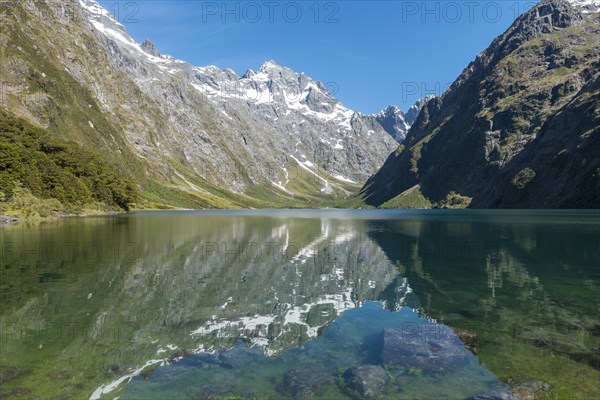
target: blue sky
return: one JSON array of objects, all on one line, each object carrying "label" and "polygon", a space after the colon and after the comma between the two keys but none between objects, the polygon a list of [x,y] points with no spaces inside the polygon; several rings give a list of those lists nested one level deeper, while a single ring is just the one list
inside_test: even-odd
[{"label": "blue sky", "polygon": [[504,32],[519,14],[532,7],[536,2],[515,0],[495,1],[298,1],[273,0],[243,1],[155,0],[131,1],[101,0],[100,4],[116,15],[136,41],[152,40],[163,54],[169,54],[197,65],[216,65],[222,68],[231,68],[240,75],[248,69],[258,69],[263,62],[270,59],[324,82],[345,105],[365,113],[373,113],[393,103],[405,110],[420,97],[443,92],[477,54],[485,49],[496,36]]}]

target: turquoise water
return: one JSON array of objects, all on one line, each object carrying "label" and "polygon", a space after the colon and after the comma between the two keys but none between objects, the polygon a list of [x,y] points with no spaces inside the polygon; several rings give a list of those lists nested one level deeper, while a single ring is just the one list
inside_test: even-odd
[{"label": "turquoise water", "polygon": [[[0,332],[0,393],[7,398],[165,398],[362,398],[371,389],[379,398],[434,398],[465,399],[476,394],[507,390],[502,381],[526,377],[551,383],[546,398],[590,398],[599,394],[598,353],[599,344],[600,218],[598,211],[407,211],[269,210],[265,211],[153,212],[119,216],[69,219],[41,224],[1,227]],[[477,335],[476,356],[464,347],[449,327],[460,328]]]},{"label": "turquoise water", "polygon": [[[382,353],[387,350],[382,332],[386,329],[400,329],[408,336],[416,336],[423,347],[430,348],[449,332],[439,329],[440,325],[420,318],[411,308],[404,308],[396,312],[385,310],[379,302],[365,302],[359,307],[348,310],[340,317],[330,324],[320,337],[309,341],[303,345],[269,356],[264,355],[259,349],[242,343],[232,349],[221,351],[214,354],[202,354],[184,358],[180,361],[159,368],[149,375],[135,378],[120,398],[125,399],[171,399],[223,397],[234,398],[292,398],[305,397],[349,399],[355,397],[364,397],[346,386],[344,375],[346,370],[363,365],[381,365],[381,371],[388,377],[377,398],[402,399],[467,398],[475,394],[488,392],[494,389],[503,389],[504,385],[490,372],[480,366],[477,358],[466,350],[459,339],[455,344],[457,354],[441,355],[436,359],[416,360],[413,354],[406,354],[399,363],[382,361]],[[458,363],[445,362],[444,357]]]}]

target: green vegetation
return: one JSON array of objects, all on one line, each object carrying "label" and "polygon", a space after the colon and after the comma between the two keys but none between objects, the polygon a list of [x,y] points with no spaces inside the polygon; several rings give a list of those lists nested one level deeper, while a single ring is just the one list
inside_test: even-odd
[{"label": "green vegetation", "polygon": [[437,205],[438,208],[447,209],[462,209],[467,208],[470,204],[472,200],[470,197],[461,195],[453,191],[452,191],[446,195],[446,198]]},{"label": "green vegetation", "polygon": [[531,182],[535,177],[536,173],[531,168],[527,167],[522,170],[517,174],[516,174],[512,180],[512,185],[519,189],[524,189],[530,181]]},{"label": "green vegetation", "polygon": [[60,213],[81,213],[87,208],[102,210],[121,210],[128,211],[137,198],[137,191],[131,181],[122,177],[117,170],[92,153],[73,143],[69,143],[50,137],[47,132],[11,115],[0,109],[0,191],[2,195],[2,212],[15,212],[26,217],[38,216],[49,217]]},{"label": "green vegetation", "polygon": [[555,76],[561,77],[570,75],[572,73],[572,69],[567,67],[561,66],[563,67],[558,68],[553,74]]},{"label": "green vegetation", "polygon": [[406,209],[432,209],[432,204],[422,193],[419,186],[416,186],[404,192],[392,199],[381,205],[380,208],[387,209],[403,208]]}]

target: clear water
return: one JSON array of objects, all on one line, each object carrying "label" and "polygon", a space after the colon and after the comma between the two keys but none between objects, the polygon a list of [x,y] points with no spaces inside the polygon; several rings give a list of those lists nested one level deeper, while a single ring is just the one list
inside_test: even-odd
[{"label": "clear water", "polygon": [[[385,377],[376,394],[383,398],[429,399],[434,398],[465,399],[478,393],[506,389],[502,381],[526,377],[550,383],[548,398],[589,398],[599,396],[598,351],[599,346],[600,218],[599,211],[429,211],[274,211],[164,212],[138,213],[124,216],[69,219],[36,225],[5,226],[1,229],[0,394],[6,398],[50,398],[191,399],[202,398],[360,398],[349,369],[363,365],[380,365]],[[418,335],[414,348],[427,354],[395,357],[394,331]],[[446,326],[462,328],[479,336],[477,357],[467,351]]]}]

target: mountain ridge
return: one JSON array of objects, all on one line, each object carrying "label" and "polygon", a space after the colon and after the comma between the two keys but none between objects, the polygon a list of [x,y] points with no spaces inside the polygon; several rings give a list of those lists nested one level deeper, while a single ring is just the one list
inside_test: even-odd
[{"label": "mountain ridge", "polygon": [[430,100],[436,96],[427,96],[418,100],[408,109],[406,113],[402,111],[397,105],[391,105],[385,108],[376,114],[371,114],[371,117],[375,118],[390,135],[400,144],[404,141],[409,130],[416,120],[421,110],[429,100]]},{"label": "mountain ridge", "polygon": [[402,145],[390,155],[382,168],[366,182],[359,195],[368,205],[400,204],[407,191],[415,188],[436,207],[519,208],[597,208],[600,203],[600,162],[592,150],[599,147],[600,116],[598,110],[599,31],[598,13],[583,11],[579,6],[565,0],[543,0],[519,18],[467,67],[446,93],[428,102],[413,125]]},{"label": "mountain ridge", "polygon": [[198,67],[161,53],[149,38],[140,44],[128,35],[124,26],[94,0],[43,1],[26,0],[7,8],[3,16],[7,29],[0,34],[6,46],[3,55],[10,67],[0,74],[4,94],[0,100],[6,109],[55,134],[102,153],[128,177],[136,182],[145,199],[167,206],[184,192],[200,198],[193,208],[215,207],[298,205],[329,203],[347,198],[378,168],[396,143],[374,118],[347,108],[331,95],[325,84],[267,60],[257,72],[249,71],[240,77],[231,70],[212,66]]}]

